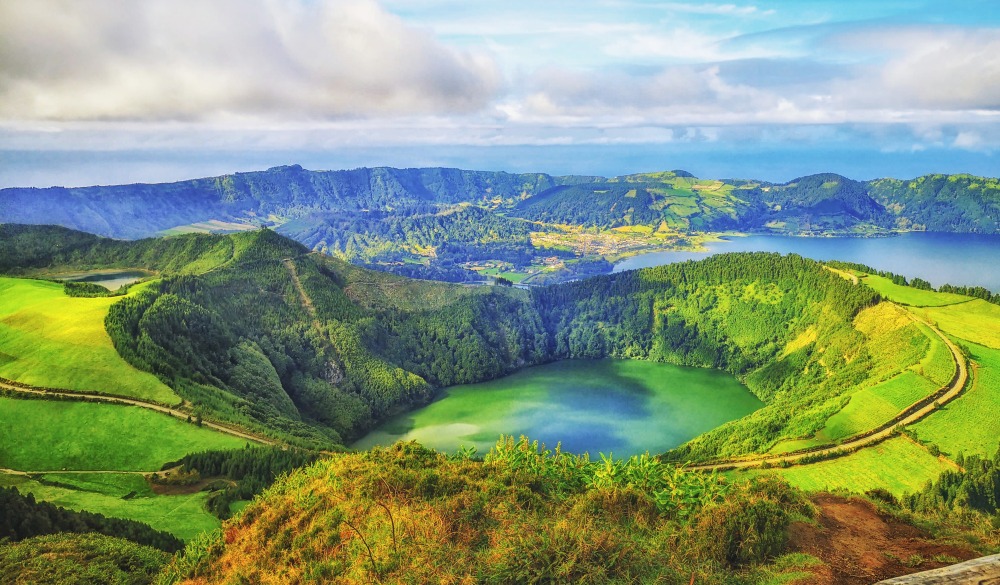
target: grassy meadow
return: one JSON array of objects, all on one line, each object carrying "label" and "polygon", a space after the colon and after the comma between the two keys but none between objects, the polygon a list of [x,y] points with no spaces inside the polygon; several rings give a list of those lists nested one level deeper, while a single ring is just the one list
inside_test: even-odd
[{"label": "grassy meadow", "polygon": [[145,523],[156,529],[169,532],[185,541],[203,533],[220,527],[220,521],[206,510],[205,502],[209,495],[208,491],[182,495],[154,495],[141,475],[135,474],[62,474],[45,476],[37,479],[0,473],[0,486],[15,487],[23,494],[32,493],[37,500],[46,501],[72,510],[84,510],[114,517],[134,520]]},{"label": "grassy meadow", "polygon": [[847,437],[876,427],[891,419],[908,406],[938,389],[938,385],[912,371],[908,371],[873,387],[861,390],[852,395],[849,403],[840,411],[829,418],[821,434],[828,440],[835,440]]},{"label": "grassy meadow", "polygon": [[178,459],[188,453],[204,450],[242,448],[246,441],[155,412],[137,407],[68,401],[30,400],[0,398],[0,467],[25,471],[66,469],[73,470],[156,471],[166,462]]},{"label": "grassy meadow", "polygon": [[910,428],[916,432],[920,440],[937,445],[942,451],[954,457],[960,452],[967,455],[976,454],[989,457],[996,453],[1000,439],[997,422],[1000,418],[1000,351],[975,344],[966,344],[970,351],[973,364],[973,384],[964,394]]},{"label": "grassy meadow", "polygon": [[936,479],[943,471],[956,469],[953,465],[932,455],[923,447],[904,437],[896,437],[846,456],[819,462],[780,469],[754,470],[743,472],[731,472],[727,474],[734,478],[750,475],[777,474],[788,480],[792,485],[807,491],[847,490],[854,492],[862,492],[876,488],[884,488],[897,495],[907,492],[918,492],[928,480]]},{"label": "grassy meadow", "polygon": [[[152,374],[138,370],[124,361],[116,351],[105,329],[104,320],[110,305],[118,301],[119,297],[93,298],[70,297],[65,295],[62,284],[46,281],[0,277],[0,376],[26,384],[86,392],[99,392],[173,404],[179,403],[181,398]],[[137,285],[130,294],[134,294],[144,285]]]},{"label": "grassy meadow", "polygon": [[942,293],[914,288],[893,283],[890,279],[873,274],[862,276],[862,282],[879,292],[884,297],[898,303],[918,307],[931,307],[951,305],[970,301],[972,297],[951,293]]},{"label": "grassy meadow", "polygon": [[1000,306],[992,304],[980,299],[976,299],[967,303],[931,308],[920,309],[917,313],[926,318],[947,334],[994,349],[1000,349]]}]

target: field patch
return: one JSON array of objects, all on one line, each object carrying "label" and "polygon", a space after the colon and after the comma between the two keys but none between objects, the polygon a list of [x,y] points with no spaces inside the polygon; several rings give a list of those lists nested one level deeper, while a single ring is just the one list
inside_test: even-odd
[{"label": "field patch", "polygon": [[785,478],[793,485],[807,491],[827,491],[841,489],[858,493],[877,488],[886,489],[896,495],[920,490],[928,480],[936,479],[943,471],[956,469],[951,464],[931,455],[927,450],[904,437],[896,437],[846,456],[810,464],[794,466],[785,469],[753,470],[745,472],[729,472],[732,477],[737,478],[749,475],[777,474]]},{"label": "field patch", "polygon": [[880,293],[883,297],[898,303],[913,306],[921,307],[950,305],[970,301],[972,297],[951,293],[944,293],[914,288],[893,283],[890,279],[876,275],[867,275],[862,277],[863,282]]},{"label": "field patch", "polygon": [[969,302],[956,305],[922,309],[918,313],[924,315],[946,333],[991,348],[1000,349],[1000,307],[980,299],[976,299]]},{"label": "field patch", "polygon": [[874,428],[890,420],[905,408],[938,389],[938,385],[912,371],[908,371],[872,387],[861,390],[853,394],[849,403],[838,413],[830,417],[820,434],[830,440],[844,438]]},{"label": "field patch", "polygon": [[[0,486],[15,487],[23,494],[31,493],[37,500],[49,502],[73,510],[99,513],[106,516],[134,520],[145,523],[158,530],[169,532],[184,540],[188,540],[204,532],[217,529],[222,523],[206,510],[205,503],[210,494],[204,491],[188,495],[157,496],[148,491],[143,478],[138,475],[103,474],[100,481],[94,481],[95,475],[54,475],[37,479],[0,473]],[[126,498],[131,491],[137,491],[136,495]],[[84,488],[77,487],[72,484],[84,484]],[[131,487],[129,492],[121,493]]]},{"label": "field patch", "polygon": [[997,422],[1000,418],[1000,351],[975,344],[968,344],[974,364],[972,386],[963,394],[923,420],[911,426],[920,440],[937,445],[942,451],[953,457],[962,452],[967,455],[975,454],[992,457],[1000,446],[1000,434]]},{"label": "field patch", "polygon": [[[122,297],[89,298],[69,297],[64,293],[62,284],[37,280],[0,277],[0,357],[0,377],[31,385],[85,392],[99,392],[171,404],[179,403],[181,398],[152,374],[138,370],[130,365],[117,353],[104,327],[104,320],[110,306]],[[130,294],[142,289],[144,285],[137,285]]]},{"label": "field patch", "polygon": [[213,449],[237,449],[245,446],[247,441],[139,407],[69,401],[27,400],[0,397],[0,467],[26,471],[77,470],[152,471],[191,452]]},{"label": "field patch", "polygon": [[914,372],[923,376],[939,386],[943,386],[951,381],[955,373],[955,361],[950,349],[938,335],[925,325],[918,324],[919,328],[923,331],[930,343],[926,356],[912,368]]}]

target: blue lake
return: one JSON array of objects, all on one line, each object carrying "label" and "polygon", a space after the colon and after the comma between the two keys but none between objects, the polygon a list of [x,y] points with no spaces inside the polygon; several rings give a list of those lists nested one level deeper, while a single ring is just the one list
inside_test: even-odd
[{"label": "blue lake", "polygon": [[817,238],[759,235],[729,238],[724,241],[707,244],[708,252],[655,252],[629,258],[615,265],[614,272],[700,259],[719,253],[757,251],[792,253],[817,260],[838,260],[862,263],[877,269],[893,272],[910,278],[919,277],[937,286],[945,284],[981,286],[1000,293],[1000,236],[990,235],[913,232],[885,238]]}]

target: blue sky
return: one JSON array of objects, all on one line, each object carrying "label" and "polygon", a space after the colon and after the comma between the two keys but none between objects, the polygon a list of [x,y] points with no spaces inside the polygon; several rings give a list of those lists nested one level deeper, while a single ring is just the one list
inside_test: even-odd
[{"label": "blue sky", "polygon": [[929,172],[969,172],[997,177],[996,153],[1000,145],[1000,3],[989,1],[922,2],[866,1],[659,2],[636,0],[210,0],[7,0],[0,4],[0,186],[74,185],[173,180],[297,162],[314,169],[366,166],[455,166],[467,168],[608,175],[681,168],[704,177],[750,177],[782,182],[807,173],[831,171],[857,178],[910,177]]}]

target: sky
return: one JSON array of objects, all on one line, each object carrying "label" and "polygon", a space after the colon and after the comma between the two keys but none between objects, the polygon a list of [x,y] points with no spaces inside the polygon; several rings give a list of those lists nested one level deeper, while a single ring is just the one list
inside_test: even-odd
[{"label": "sky", "polygon": [[779,182],[815,172],[837,172],[853,178],[912,177],[935,171],[1000,176],[1000,3],[993,0],[915,1],[844,0],[731,2],[612,0],[5,0],[0,3],[0,187],[103,184],[170,181],[296,163],[315,170],[379,166],[447,166],[473,169],[614,176],[636,172],[683,169],[705,178],[755,178]]}]

